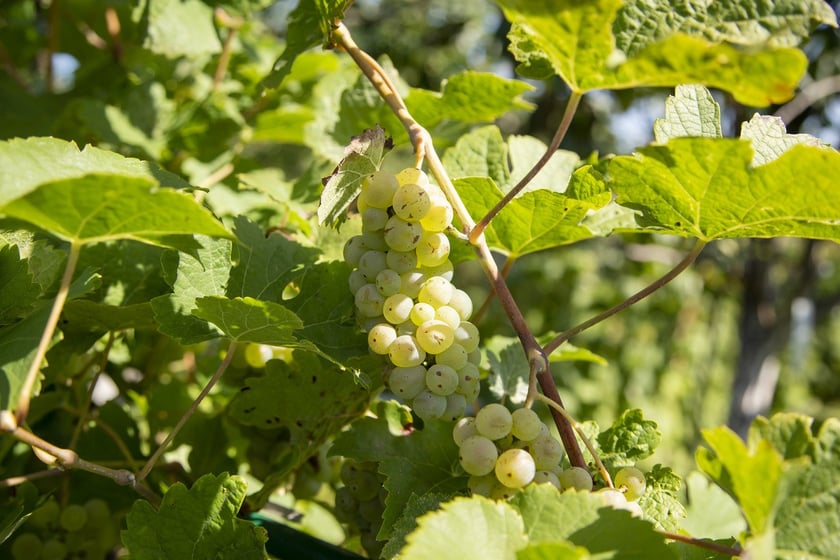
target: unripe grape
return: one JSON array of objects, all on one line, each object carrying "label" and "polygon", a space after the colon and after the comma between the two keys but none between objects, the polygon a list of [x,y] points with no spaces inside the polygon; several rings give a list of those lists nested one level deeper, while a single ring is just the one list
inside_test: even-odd
[{"label": "unripe grape", "polygon": [[541,433],[542,422],[537,413],[531,409],[525,408],[516,409],[512,414],[512,426],[511,431],[514,436],[520,440],[525,441],[530,441],[536,439]]},{"label": "unripe grape", "polygon": [[454,392],[458,385],[459,379],[458,374],[451,368],[437,364],[428,368],[425,377],[427,389],[435,394],[442,396],[446,396],[450,395]]},{"label": "unripe grape", "polygon": [[614,482],[616,488],[624,490],[624,494],[628,501],[635,501],[644,494],[646,487],[646,480],[643,472],[637,468],[633,467],[626,467],[619,470],[615,475]]},{"label": "unripe grape", "polygon": [[371,250],[364,253],[361,257],[358,264],[358,268],[369,282],[373,283],[379,273],[386,268],[385,252]]},{"label": "unripe grape", "polygon": [[435,318],[436,312],[435,308],[426,303],[415,303],[410,313],[410,320],[416,325],[420,325]]},{"label": "unripe grape", "polygon": [[435,356],[436,363],[450,366],[457,371],[463,368],[467,363],[467,353],[461,345],[453,343],[445,350]]},{"label": "unripe grape", "polygon": [[493,471],[498,456],[498,452],[494,443],[489,439],[480,435],[469,437],[461,443],[459,454],[459,460],[461,465],[468,474],[475,476],[480,476],[488,474]]},{"label": "unripe grape", "polygon": [[394,394],[407,400],[413,399],[427,388],[425,379],[426,373],[426,368],[420,365],[411,367],[396,367],[390,373],[388,379],[388,387]]},{"label": "unripe grape", "polygon": [[415,249],[422,236],[423,230],[419,223],[406,221],[397,216],[392,216],[388,221],[383,231],[385,242],[390,249],[403,252],[411,251]]},{"label": "unripe grape", "polygon": [[461,321],[455,329],[454,336],[454,341],[463,347],[466,352],[470,353],[478,349],[480,339],[480,335],[477,327],[468,321]]},{"label": "unripe grape", "polygon": [[579,491],[591,491],[593,487],[593,481],[591,476],[587,470],[580,467],[575,466],[562,471],[558,476],[562,489],[575,489]]},{"label": "unripe grape", "polygon": [[[418,342],[423,350],[430,354],[438,354],[450,347],[454,339],[454,333],[452,328],[443,321],[432,320],[423,323],[417,327],[416,336]],[[457,386],[457,376],[453,369],[453,374],[455,378],[455,383]]]},{"label": "unripe grape", "polygon": [[510,488],[502,484],[497,482],[497,483],[493,490],[491,491],[490,498],[494,500],[508,500],[514,497],[520,490],[516,488]]},{"label": "unripe grape", "polygon": [[411,183],[400,185],[394,195],[393,202],[393,209],[396,215],[407,222],[418,222],[427,215],[431,207],[431,201],[427,192],[424,187]]},{"label": "unripe grape", "polygon": [[460,418],[465,414],[467,403],[466,398],[462,395],[454,393],[447,396],[446,397],[447,404],[444,412],[441,418],[447,421],[453,422]]},{"label": "unripe grape", "polygon": [[385,240],[383,231],[378,231],[376,232],[364,232],[361,237],[365,246],[369,250],[383,251],[384,252],[388,250],[388,246]]},{"label": "unripe grape", "polygon": [[453,292],[448,305],[456,310],[463,321],[468,321],[472,314],[473,310],[473,304],[471,299],[467,293],[460,289],[455,289]]},{"label": "unripe grape", "polygon": [[343,259],[349,264],[354,267],[358,266],[359,260],[364,253],[370,249],[364,242],[364,238],[359,235],[350,238],[345,244],[343,250]]},{"label": "unripe grape", "polygon": [[563,458],[565,453],[563,447],[557,440],[550,436],[546,437],[539,437],[530,443],[529,448],[534,458],[537,468],[541,470],[549,470],[558,464]]},{"label": "unripe grape", "polygon": [[368,501],[377,497],[381,485],[375,473],[367,471],[355,471],[355,473],[346,480],[344,480],[346,486],[354,498],[360,502]]},{"label": "unripe grape", "polygon": [[417,268],[418,264],[417,263],[416,251],[400,252],[401,251],[388,250],[386,254],[386,263],[389,268],[400,274],[411,271]]},{"label": "unripe grape", "polygon": [[33,533],[23,533],[16,537],[11,546],[11,551],[12,555],[15,560],[32,560],[38,558],[42,551],[43,545],[41,539]]},{"label": "unripe grape", "polygon": [[389,217],[388,212],[384,209],[371,207],[362,212],[363,232],[370,232],[383,230]]},{"label": "unripe grape", "polygon": [[448,260],[450,252],[450,245],[448,237],[444,234],[439,232],[425,232],[420,239],[416,248],[417,259],[421,266],[430,267],[436,267],[441,265]]},{"label": "unripe grape", "polygon": [[373,352],[380,355],[384,355],[388,354],[390,346],[397,337],[397,333],[391,324],[381,323],[373,327],[368,333],[368,345]]},{"label": "unripe grape", "polygon": [[401,279],[399,274],[395,271],[389,268],[385,268],[376,275],[374,283],[381,294],[386,297],[391,296],[399,292],[401,285]]},{"label": "unripe grape", "polygon": [[393,198],[399,186],[397,179],[394,175],[381,171],[376,171],[365,178],[362,183],[362,191],[364,194],[366,203],[371,207],[385,209],[392,205]]},{"label": "unripe grape", "polygon": [[83,506],[76,504],[70,504],[61,513],[59,519],[60,526],[70,533],[75,532],[80,530],[87,524],[88,518],[87,512]]},{"label": "unripe grape", "polygon": [[417,366],[423,363],[426,358],[426,354],[419,346],[415,338],[410,335],[400,335],[391,344],[389,348],[389,358],[394,365],[400,367],[408,367]]},{"label": "unripe grape", "polygon": [[459,378],[459,384],[456,390],[458,393],[462,394],[469,400],[471,400],[478,396],[480,388],[480,374],[477,367],[471,364],[467,364],[457,371]]},{"label": "unripe grape", "polygon": [[470,476],[468,480],[468,488],[472,495],[478,495],[490,498],[489,497],[499,484],[494,472],[492,473],[481,476]]},{"label": "unripe grape", "polygon": [[480,409],[476,415],[476,428],[481,435],[489,439],[494,440],[502,439],[510,433],[512,425],[512,416],[509,410],[501,404],[495,403],[491,403]]},{"label": "unripe grape", "polygon": [[441,418],[446,410],[447,402],[446,397],[434,394],[427,389],[421,392],[412,402],[412,409],[417,416],[424,420],[429,420]]},{"label": "unripe grape", "polygon": [[480,368],[482,358],[480,350],[476,349],[468,353],[468,362]]},{"label": "unripe grape", "polygon": [[68,550],[66,545],[61,541],[55,538],[53,538],[43,543],[40,555],[40,558],[47,560],[63,560],[67,555]]},{"label": "unripe grape", "polygon": [[475,425],[475,417],[464,417],[457,421],[453,429],[453,439],[458,446],[469,437],[476,435],[479,435]]},{"label": "unripe grape", "polygon": [[533,457],[526,451],[522,449],[514,448],[506,451],[499,456],[495,465],[495,473],[500,482],[507,487],[516,489],[524,487],[534,479],[536,469]]},{"label": "unripe grape", "polygon": [[94,498],[87,501],[83,506],[87,512],[90,525],[98,527],[104,526],[110,522],[111,518],[111,511],[107,502],[101,499]]},{"label": "unripe grape", "polygon": [[536,471],[533,482],[536,484],[540,484],[547,483],[551,484],[560,490],[561,486],[558,477],[554,472],[546,470],[540,470]]},{"label": "unripe grape", "polygon": [[401,274],[401,286],[400,291],[404,294],[412,298],[417,298],[421,288],[428,278],[425,273],[417,269]]},{"label": "unripe grape", "polygon": [[418,293],[417,298],[419,302],[427,303],[436,308],[447,304],[451,298],[454,289],[451,283],[447,280],[439,276],[431,276],[422,285]]},{"label": "unripe grape", "polygon": [[360,502],[358,511],[362,518],[371,523],[375,523],[381,521],[384,508],[378,498]]},{"label": "unripe grape", "polygon": [[370,283],[361,287],[355,294],[355,305],[362,317],[375,317],[383,314],[384,297],[379,292],[374,284]]},{"label": "unripe grape", "polygon": [[27,523],[35,528],[42,529],[47,529],[57,524],[60,513],[60,507],[54,499],[50,499],[42,506],[33,512],[28,519]]},{"label": "unripe grape", "polygon": [[397,293],[386,298],[383,302],[382,312],[387,321],[394,325],[401,324],[408,320],[414,304],[412,299],[403,293]]},{"label": "unripe grape", "polygon": [[448,258],[440,265],[432,267],[422,267],[422,269],[429,277],[438,276],[446,280],[451,282],[454,276],[454,266]]},{"label": "unripe grape", "polygon": [[351,293],[355,295],[361,288],[363,286],[368,283],[363,273],[359,269],[354,269],[350,274],[348,278],[348,282]]},{"label": "unripe grape", "polygon": [[357,499],[352,495],[349,488],[345,486],[336,490],[335,497],[335,514],[338,521],[345,523],[352,521],[358,509],[359,503]]}]

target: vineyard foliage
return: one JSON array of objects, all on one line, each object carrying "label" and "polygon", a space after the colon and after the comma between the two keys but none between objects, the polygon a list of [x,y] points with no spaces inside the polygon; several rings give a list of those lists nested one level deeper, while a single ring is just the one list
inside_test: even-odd
[{"label": "vineyard foliage", "polygon": [[[755,418],[745,434],[722,426],[731,372],[721,370],[721,355],[732,357],[737,313],[729,283],[745,240],[821,243],[827,259],[840,258],[840,153],[815,135],[791,132],[770,109],[795,97],[815,55],[808,41],[816,33],[836,33],[836,13],[822,0],[671,2],[656,0],[497,0],[480,8],[498,19],[515,73],[447,67],[440,85],[415,83],[398,66],[406,47],[392,36],[395,58],[365,54],[364,14],[396,3],[331,0],[145,0],[138,2],[10,0],[0,8],[0,379],[0,556],[14,558],[355,558],[526,560],[781,558],[837,558],[840,547],[840,422],[821,409],[809,416],[793,410]],[[419,325],[449,343],[471,339],[473,321],[482,341],[455,369],[474,368],[481,385],[461,375],[457,390],[401,399],[393,375],[401,354],[376,350],[367,332],[381,318],[360,312],[359,258],[348,258],[351,238],[386,257],[371,236],[402,211],[389,202],[366,213],[375,172],[428,179],[434,204],[455,210],[445,232],[422,230],[447,249],[447,263],[415,268],[472,296],[425,321],[391,321],[385,331],[411,338]],[[428,403],[472,416],[491,403],[535,410],[566,449],[553,467],[541,467],[536,440],[507,427],[491,451],[531,461],[528,483],[504,487],[474,470],[454,421]],[[577,118],[603,92],[666,91],[645,145],[621,154],[556,149]],[[563,99],[554,139],[519,132],[513,124],[538,116],[547,91]],[[836,312],[827,336],[828,379],[839,374]],[[403,284],[388,292],[375,274],[361,284],[419,305]],[[455,358],[431,351],[417,363],[443,371]],[[562,334],[623,300],[636,306]],[[642,267],[622,251],[625,246],[665,257]],[[735,130],[725,109],[734,105],[742,118]],[[587,474],[583,485],[569,482],[576,466]],[[837,284],[836,272],[826,264],[822,277]]]}]

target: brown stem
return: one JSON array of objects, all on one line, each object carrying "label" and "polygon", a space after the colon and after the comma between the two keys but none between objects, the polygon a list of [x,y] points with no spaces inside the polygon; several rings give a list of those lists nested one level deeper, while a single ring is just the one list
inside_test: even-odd
[{"label": "brown stem", "polygon": [[121,26],[118,14],[114,7],[109,6],[105,10],[106,29],[110,38],[111,46],[111,51],[114,62],[119,63],[122,61],[123,49],[121,38]]},{"label": "brown stem", "polygon": [[230,364],[234,356],[236,348],[236,341],[231,341],[224,359],[214,374],[184,414],[170,432],[137,476],[138,481],[144,480],[179,432],[198,408],[198,407],[219,380]]},{"label": "brown stem", "polygon": [[59,476],[66,473],[62,470],[57,468],[39,471],[18,476],[10,477],[0,481],[0,488],[7,487],[13,487],[24,483],[30,481]]},{"label": "brown stem", "polygon": [[698,240],[692,250],[679,262],[663,276],[619,304],[580,324],[562,333],[543,347],[543,351],[548,355],[574,336],[627,308],[647,297],[674,279],[694,262],[707,243],[706,241]]},{"label": "brown stem", "polygon": [[[484,301],[477,311],[473,315],[471,321],[474,323],[478,323],[483,316],[487,311],[492,302],[495,297],[495,291],[490,290]],[[516,260],[515,258],[508,257],[505,261],[500,272],[503,278],[507,278],[511,268]]]},{"label": "brown stem", "polygon": [[560,123],[551,142],[542,156],[523,178],[480,220],[472,230],[470,234],[471,241],[481,236],[488,225],[508,203],[516,197],[545,166],[557,150],[568,130],[582,95],[577,92],[572,92],[566,106]]},{"label": "brown stem", "polygon": [[669,539],[712,551],[734,557],[741,557],[743,550],[730,547],[706,540],[666,531],[658,530],[657,532]]}]

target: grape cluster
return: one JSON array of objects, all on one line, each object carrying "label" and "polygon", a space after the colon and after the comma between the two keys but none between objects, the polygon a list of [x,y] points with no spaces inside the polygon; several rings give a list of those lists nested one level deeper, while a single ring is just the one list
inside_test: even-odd
[{"label": "grape cluster", "polygon": [[453,439],[459,447],[459,460],[462,467],[470,476],[468,486],[473,493],[497,499],[506,499],[512,496],[520,489],[532,483],[550,483],[560,488],[559,474],[563,472],[560,464],[564,456],[564,450],[535,412],[527,408],[520,408],[511,413],[504,405],[493,403],[482,407],[474,417],[465,417],[458,421],[453,430]]},{"label": "grape cluster", "polygon": [[30,516],[25,527],[27,531],[16,536],[11,544],[11,557],[15,560],[63,560],[67,558],[90,559],[102,560],[117,544],[119,539],[119,524],[113,516],[109,506],[103,499],[92,499],[83,504],[70,504],[62,510],[55,500],[48,501]]},{"label": "grape cluster", "polygon": [[341,465],[341,481],[345,484],[336,491],[335,502],[335,510],[336,518],[359,532],[361,545],[372,559],[379,557],[385,543],[381,541],[377,541],[376,536],[381,527],[387,492],[382,484],[385,478],[377,472],[378,462],[365,462],[359,463],[348,460]]},{"label": "grape cluster", "polygon": [[473,310],[470,296],[452,284],[453,266],[449,258],[450,244],[445,232],[452,224],[453,210],[440,188],[430,183],[422,171],[408,167],[395,175],[379,171],[364,179],[357,205],[362,218],[363,233],[349,239],[344,248],[344,258],[354,268],[349,279],[359,323],[368,334],[369,347],[374,353],[386,356],[391,365],[385,379],[389,389],[410,404],[416,415],[423,419],[445,418],[453,421],[464,415],[467,402],[475,399],[479,392],[479,331],[469,320]]}]

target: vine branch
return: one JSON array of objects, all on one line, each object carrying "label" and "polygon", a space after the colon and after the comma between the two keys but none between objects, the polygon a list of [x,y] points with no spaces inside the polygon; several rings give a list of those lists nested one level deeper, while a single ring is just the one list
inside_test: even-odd
[{"label": "vine branch", "polygon": [[549,355],[569,339],[642,300],[667,284],[675,278],[693,263],[706,245],[706,241],[698,240],[690,252],[663,276],[617,305],[578,325],[560,334],[543,347],[544,352]]},{"label": "vine branch", "polygon": [[677,533],[660,530],[656,531],[669,540],[678,541],[687,544],[719,553],[732,557],[740,557],[743,551],[741,549],[730,547],[706,540],[688,536]]},{"label": "vine branch", "polygon": [[[332,35],[333,44],[347,52],[406,129],[414,146],[418,162],[425,158],[430,171],[450,202],[462,226],[463,232],[468,236],[476,251],[479,260],[490,282],[523,346],[530,368],[529,385],[533,391],[538,383],[548,398],[563,406],[549,369],[547,357],[529,328],[493,258],[483,234],[471,235],[475,223],[457,192],[435,149],[429,132],[417,122],[408,110],[402,98],[382,67],[353,41],[349,31],[342,22],[336,22]],[[571,463],[576,466],[586,467],[585,460],[575,437],[575,432],[565,417],[552,408],[552,414]]]}]

